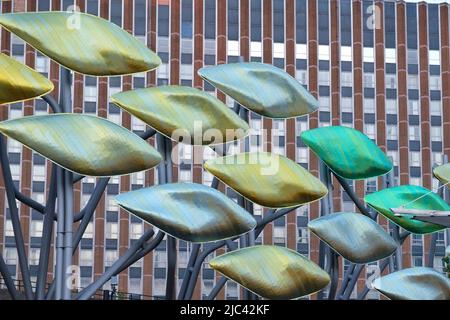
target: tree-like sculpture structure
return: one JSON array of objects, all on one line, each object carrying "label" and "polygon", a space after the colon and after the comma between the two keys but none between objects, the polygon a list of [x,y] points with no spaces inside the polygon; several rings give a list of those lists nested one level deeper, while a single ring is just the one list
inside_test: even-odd
[{"label": "tree-like sculpture structure", "polygon": [[[114,76],[150,71],[160,66],[161,60],[138,40],[110,22],[87,14],[62,12],[0,14],[1,25],[61,65],[61,82],[59,103],[51,95],[53,84],[37,72],[4,55],[0,54],[0,105],[40,97],[48,103],[54,113],[43,116],[30,116],[0,123],[0,159],[27,299],[89,299],[110,279],[152,251],[166,235],[168,260],[166,291],[166,299],[191,299],[202,264],[209,254],[226,245],[229,252],[212,260],[210,265],[223,275],[207,298],[214,299],[227,280],[235,281],[246,288],[244,298],[294,299],[319,292],[319,298],[348,299],[365,264],[382,260],[381,266],[395,272],[376,281],[373,287],[392,299],[450,299],[450,283],[443,275],[430,269],[401,269],[401,244],[410,232],[422,234],[442,230],[444,226],[395,215],[391,209],[418,198],[412,209],[449,210],[448,204],[440,197],[423,188],[410,186],[393,187],[389,174],[393,166],[384,153],[361,132],[343,127],[325,127],[303,132],[302,139],[322,161],[320,180],[298,164],[283,156],[264,152],[249,152],[249,113],[253,112],[264,117],[282,119],[306,115],[318,109],[317,100],[290,75],[270,65],[242,62],[199,69],[201,77],[235,100],[234,111],[209,94],[189,87],[169,86],[141,89],[116,94],[110,99],[121,108],[143,121],[152,128],[139,136],[103,118],[72,113],[71,71],[93,76]],[[70,285],[72,257],[111,177],[158,167],[158,185],[121,194],[116,199],[120,207],[158,228],[157,234],[150,228],[99,278],[79,292],[73,293]],[[292,250],[275,246],[255,246],[255,240],[267,224],[306,204],[321,200],[321,217],[310,222],[309,229],[322,240],[318,265]],[[5,136],[14,139],[54,162],[48,198],[44,205],[25,196],[14,186],[8,160]],[[210,187],[198,184],[172,182],[172,141],[212,148],[220,157],[206,162],[203,167],[215,177]],[[32,289],[16,199],[45,215],[36,290]],[[355,195],[347,181],[386,175],[386,188],[366,197],[366,203],[395,223],[393,238],[376,223],[377,214],[365,206]],[[86,176],[100,177],[91,198],[79,213],[73,213],[73,184]],[[362,213],[343,212],[333,213],[331,175],[336,178]],[[180,290],[176,293],[176,239],[193,242],[192,251]],[[49,289],[45,288],[54,221],[57,222],[55,277]],[[17,299],[19,294],[0,255],[0,271],[12,298]],[[238,204],[218,191],[219,180],[238,192]],[[338,292],[339,256],[351,262]],[[228,142],[243,140],[243,153],[227,156]],[[257,221],[253,214],[253,203],[270,209]],[[144,141],[155,135],[157,139],[157,150]],[[416,290],[424,283],[428,283],[427,290]],[[74,223],[79,221],[78,230],[73,230]]]}]

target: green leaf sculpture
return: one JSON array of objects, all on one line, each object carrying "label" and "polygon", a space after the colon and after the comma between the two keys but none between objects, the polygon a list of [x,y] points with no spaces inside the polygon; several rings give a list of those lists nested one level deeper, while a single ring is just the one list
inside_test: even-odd
[{"label": "green leaf sculpture", "polygon": [[149,71],[158,67],[161,63],[160,58],[147,48],[144,44],[116,25],[108,21],[92,15],[78,12],[27,12],[25,13],[13,13],[0,15],[0,25],[7,29],[50,58],[67,68],[80,73],[95,76],[106,76],[121,75]]},{"label": "green leaf sculpture", "polygon": [[105,119],[93,116],[77,114],[51,114],[53,115],[31,116],[0,122],[0,132],[18,141],[64,168],[82,175],[95,176],[110,176],[127,174],[152,168],[162,160],[160,154],[146,142],[132,132]]},{"label": "green leaf sculpture", "polygon": [[257,222],[249,213],[222,193],[212,188],[200,184],[188,183],[170,183],[141,189],[122,194],[116,197],[117,203],[126,210],[169,234],[182,240],[194,242],[210,242],[233,237],[247,232],[255,228]]}]

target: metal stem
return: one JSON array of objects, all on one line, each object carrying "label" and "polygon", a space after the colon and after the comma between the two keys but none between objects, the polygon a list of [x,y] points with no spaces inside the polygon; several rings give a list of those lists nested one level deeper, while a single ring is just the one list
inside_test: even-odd
[{"label": "metal stem", "polygon": [[42,97],[42,98],[50,107],[54,113],[61,113],[62,111],[58,103],[52,95],[49,94]]},{"label": "metal stem", "polygon": [[224,287],[228,279],[226,277],[222,276],[215,286],[211,291],[206,300],[214,300],[215,298],[223,287]]},{"label": "metal stem", "polygon": [[110,267],[94,282],[81,291],[75,298],[77,300],[86,300],[90,298],[100,288],[115,274],[117,273],[121,266],[137,252],[141,248],[144,243],[154,235],[154,231],[152,229],[148,229],[125,253],[122,257],[121,257]]},{"label": "metal stem", "polygon": [[341,299],[343,294],[344,293],[347,286],[352,277],[352,274],[354,270],[356,265],[354,263],[350,263],[344,275],[344,277],[340,288],[337,294],[338,295],[338,299]]},{"label": "metal stem", "polygon": [[63,299],[67,300],[71,300],[71,289],[70,280],[72,276],[72,264],[73,242],[73,193],[72,172],[65,170],[65,207],[64,230],[64,263],[63,268],[65,276],[64,275],[63,292]]},{"label": "metal stem", "polygon": [[336,178],[345,191],[349,196],[352,200],[361,213],[374,220],[375,220],[377,215],[376,213],[372,214],[371,213],[369,209],[365,207],[365,206],[359,199],[354,192],[353,188],[350,187],[346,181],[346,180],[341,177],[333,172],[333,174]]},{"label": "metal stem", "polygon": [[350,298],[351,294],[353,291],[361,272],[363,271],[364,265],[357,265],[354,270],[353,274],[351,275],[351,279],[346,289],[343,293],[342,295],[342,299],[347,300]]},{"label": "metal stem", "polygon": [[62,297],[63,267],[64,258],[64,210],[65,206],[64,193],[64,169],[58,166],[57,171],[57,217],[58,221],[57,226],[56,249],[56,256],[55,279],[55,299],[60,300]]},{"label": "metal stem", "polygon": [[5,262],[1,253],[0,254],[0,273],[4,280],[7,288],[10,295],[13,300],[17,300],[21,298],[20,297],[18,293],[13,280],[9,272],[8,267]]},{"label": "metal stem", "polygon": [[26,298],[29,300],[33,300],[33,295],[28,264],[21,226],[20,220],[13,187],[14,183],[11,172],[8,159],[6,138],[1,134],[0,141],[0,158],[6,193],[11,220],[15,237],[15,240],[18,257],[21,273],[23,278]]},{"label": "metal stem", "polygon": [[180,300],[184,299],[189,282],[191,278],[193,267],[197,259],[200,249],[201,245],[197,243],[193,243],[195,244],[192,244],[192,248],[191,252],[185,272],[180,290],[179,289],[178,300]]},{"label": "metal stem", "polygon": [[49,261],[50,249],[52,241],[53,229],[54,222],[53,218],[55,210],[56,195],[57,171],[56,165],[53,165],[51,175],[49,191],[47,200],[47,204],[44,217],[43,227],[38,270],[37,274],[36,297],[37,300],[41,300],[44,299],[45,289],[45,285],[47,278],[47,274]]},{"label": "metal stem", "polygon": [[79,226],[73,238],[73,249],[72,253],[74,253],[76,250],[88,225],[102,196],[104,191],[108,184],[110,178],[100,178],[92,194],[84,208],[79,213],[83,213],[83,217]]}]

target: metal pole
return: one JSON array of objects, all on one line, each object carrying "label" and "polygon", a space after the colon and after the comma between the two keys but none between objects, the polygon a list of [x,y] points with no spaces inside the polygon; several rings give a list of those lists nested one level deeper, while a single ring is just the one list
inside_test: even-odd
[{"label": "metal pole", "polygon": [[36,294],[36,299],[40,300],[44,299],[45,287],[47,276],[51,243],[52,241],[54,219],[56,196],[57,169],[56,165],[52,165],[52,169],[51,178],[47,201],[46,210],[44,217],[42,237],[40,251],[39,263],[37,275]]},{"label": "metal pole", "polygon": [[13,300],[17,300],[20,299],[19,295],[16,288],[13,280],[9,272],[8,267],[5,262],[1,253],[0,254],[0,273],[4,280],[7,288],[10,295]]},{"label": "metal pole", "polygon": [[[177,276],[176,278],[177,270],[177,248],[176,239],[169,235],[167,235],[167,267],[166,290],[166,300],[175,300],[176,296],[176,284]],[[172,182],[172,142],[167,138],[161,134],[157,134],[157,147],[160,153],[164,156],[164,160],[160,165],[158,169],[158,180],[159,184],[163,184]]]},{"label": "metal pole", "polygon": [[214,300],[215,298],[223,287],[224,287],[228,279],[226,277],[222,276],[210,293],[206,299],[207,300]]},{"label": "metal pole", "polygon": [[86,300],[90,298],[100,288],[119,270],[121,266],[139,250],[146,241],[154,235],[154,231],[152,229],[148,229],[125,253],[122,257],[121,257],[104,273],[94,282],[80,292],[75,298],[77,300]]},{"label": "metal pole", "polygon": [[20,220],[13,187],[14,183],[12,177],[8,159],[6,138],[2,135],[0,137],[0,158],[8,205],[11,218],[18,257],[21,273],[23,278],[26,298],[29,300],[33,300],[33,295],[27,258],[23,237]]},{"label": "metal pole", "polygon": [[65,276],[64,275],[63,292],[63,299],[67,300],[71,300],[71,294],[72,288],[70,282],[72,275],[72,269],[73,235],[73,193],[72,172],[65,170],[65,207],[64,230],[64,264],[63,268]]},{"label": "metal pole", "polygon": [[365,265],[357,265],[354,270],[353,274],[348,286],[347,285],[346,291],[343,292],[342,297],[344,300],[348,300],[350,298],[351,294],[353,291],[361,272],[363,269]]},{"label": "metal pole", "polygon": [[62,297],[63,270],[64,258],[64,210],[65,206],[64,195],[64,171],[60,166],[57,169],[57,226],[56,249],[56,255],[55,278],[55,299],[59,301]]},{"label": "metal pole", "polygon": [[182,283],[181,287],[178,294],[178,300],[182,300],[183,299],[192,274],[193,267],[195,263],[199,253],[201,245],[197,243],[193,243],[195,244],[192,244],[192,248],[191,252],[185,272]]}]

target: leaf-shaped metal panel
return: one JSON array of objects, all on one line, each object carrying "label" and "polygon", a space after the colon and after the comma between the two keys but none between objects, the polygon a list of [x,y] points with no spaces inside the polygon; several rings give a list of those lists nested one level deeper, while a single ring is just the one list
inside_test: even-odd
[{"label": "leaf-shaped metal panel", "polygon": [[[446,184],[450,183],[450,163],[448,163],[437,167],[433,169],[434,176],[444,184]],[[450,186],[448,185],[446,186],[450,188]]]},{"label": "leaf-shaped metal panel", "polygon": [[121,207],[171,235],[182,240],[194,242],[209,242],[233,237],[251,231],[256,225],[256,221],[249,213],[222,193],[212,188],[200,184],[188,183],[172,183],[136,190],[117,196],[116,200]]},{"label": "leaf-shaped metal panel", "polygon": [[357,264],[363,264],[376,261],[391,255],[397,247],[396,243],[387,233],[384,229],[371,219],[361,214],[345,212],[335,213],[310,221],[308,225],[309,229],[345,259]]},{"label": "leaf-shaped metal panel", "polygon": [[79,174],[91,176],[107,176],[127,174],[148,169],[157,165],[161,160],[160,154],[146,142],[132,132],[105,119],[92,116],[77,114],[51,114],[53,115],[33,116],[0,122],[0,132],[22,143],[26,146],[61,166]]},{"label": "leaf-shaped metal panel", "polygon": [[212,174],[248,199],[260,205],[273,208],[289,207],[307,203],[318,200],[327,194],[327,189],[320,181],[301,166],[286,157],[274,154],[262,152],[255,153],[245,153],[223,157],[207,161],[204,166]]},{"label": "leaf-shaped metal panel", "polygon": [[57,12],[34,12],[30,13],[16,13],[0,15],[0,24],[47,56],[64,66],[79,73],[97,76],[105,76],[120,75],[148,71],[158,67],[161,63],[160,58],[147,48],[144,44],[116,25],[106,20],[85,13]]},{"label": "leaf-shaped metal panel", "polygon": [[2,53],[0,53],[0,104],[7,104],[21,101],[35,98],[46,94],[52,91],[54,87],[52,82],[37,72]]},{"label": "leaf-shaped metal panel", "polygon": [[248,133],[249,125],[244,121],[229,108],[212,95],[191,87],[175,86],[158,87],[141,89],[119,93],[112,96],[111,101],[143,121],[161,133],[178,141],[182,138],[182,142],[198,145],[217,144],[242,138]]},{"label": "leaf-shaped metal panel", "polygon": [[271,118],[287,118],[305,115],[318,110],[318,102],[299,82],[284,71],[274,66],[261,63],[232,63],[202,68],[197,72],[201,77],[250,110],[258,114]]},{"label": "leaf-shaped metal panel", "polygon": [[442,230],[444,227],[434,224],[420,221],[404,216],[399,217],[394,214],[391,209],[399,208],[407,204],[406,209],[438,210],[449,211],[450,207],[444,200],[434,193],[430,193],[430,190],[419,186],[407,185],[403,185],[382,190],[365,196],[366,203],[401,227],[413,233],[424,234]]},{"label": "leaf-shaped metal panel", "polygon": [[387,157],[377,145],[365,135],[359,131],[351,128],[340,126],[328,126],[309,130],[302,133],[301,137],[305,144],[311,148],[331,169],[340,176],[347,179],[365,179],[382,175],[388,173],[392,168],[392,164]]},{"label": "leaf-shaped metal panel", "polygon": [[228,253],[215,258],[210,261],[210,266],[221,273],[228,278],[238,283],[249,290],[265,298],[272,299],[294,299],[314,293],[326,287],[330,281],[329,275],[316,264],[294,251],[283,247],[275,246],[253,246]]},{"label": "leaf-shaped metal panel", "polygon": [[450,300],[450,279],[445,277],[444,275],[431,268],[418,267],[414,268],[404,269],[376,279],[372,283],[375,289],[387,297],[393,300]]}]

